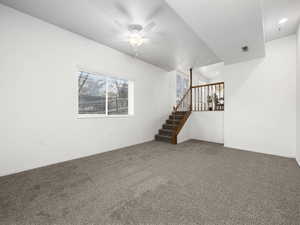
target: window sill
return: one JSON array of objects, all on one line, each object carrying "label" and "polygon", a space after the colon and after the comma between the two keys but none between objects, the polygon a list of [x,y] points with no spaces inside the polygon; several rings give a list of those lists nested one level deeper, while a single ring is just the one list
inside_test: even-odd
[{"label": "window sill", "polygon": [[86,114],[84,115],[77,115],[77,119],[100,119],[109,118],[107,119],[116,118],[129,118],[134,116],[134,114],[132,115],[96,115],[90,114]]}]

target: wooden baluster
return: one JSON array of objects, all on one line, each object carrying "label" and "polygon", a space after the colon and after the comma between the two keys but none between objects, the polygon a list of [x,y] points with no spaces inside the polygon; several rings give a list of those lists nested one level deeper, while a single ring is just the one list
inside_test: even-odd
[{"label": "wooden baluster", "polygon": [[203,111],[205,111],[205,87],[203,87]]},{"label": "wooden baluster", "polygon": [[216,108],[216,103],[215,105],[216,101],[215,99],[216,95],[216,85],[213,85],[213,97],[214,95],[213,102],[213,109],[215,112]]},{"label": "wooden baluster", "polygon": [[222,110],[226,109],[224,108],[225,106],[225,92],[224,94],[225,90],[224,83],[222,85],[223,89],[222,87],[223,101],[223,105]]},{"label": "wooden baluster", "polygon": [[221,108],[222,108],[220,99],[222,98],[221,89],[221,84],[219,84],[219,104],[220,102],[219,106],[219,110],[221,110]]},{"label": "wooden baluster", "polygon": [[214,103],[215,105],[214,100],[214,85],[211,85],[210,89],[211,87],[211,95],[212,99],[211,97],[212,102],[211,106],[211,110],[214,111]]},{"label": "wooden baluster", "polygon": [[212,85],[211,88],[212,104],[212,111],[214,111],[214,97],[213,99],[214,95],[214,85]]},{"label": "wooden baluster", "polygon": [[199,111],[199,88],[197,88],[197,111]]},{"label": "wooden baluster", "polygon": [[194,107],[194,111],[197,111],[197,88],[194,88],[194,100],[195,106]]},{"label": "wooden baluster", "polygon": [[204,89],[204,111],[206,111],[207,105],[206,107],[207,102],[206,98],[207,100],[207,85]]},{"label": "wooden baluster", "polygon": [[[211,86],[208,86],[209,96],[211,96]],[[209,103],[208,106],[209,109],[207,110],[210,110],[210,105]]]},{"label": "wooden baluster", "polygon": [[209,89],[209,86],[207,86],[207,112],[209,109],[209,101],[208,103],[210,91]]},{"label": "wooden baluster", "polygon": [[204,100],[205,96],[204,98],[205,94],[205,88],[204,87],[200,88],[202,89],[202,111],[204,111],[204,104],[205,102]]},{"label": "wooden baluster", "polygon": [[[220,97],[219,97],[221,100],[222,96],[222,85],[220,83]],[[220,111],[222,109],[222,105],[220,105]]]},{"label": "wooden baluster", "polygon": [[200,111],[202,111],[202,87],[198,88],[200,89]]},{"label": "wooden baluster", "polygon": [[214,98],[214,85],[212,85],[211,88],[212,104],[212,111],[214,111],[214,101],[213,96]]},{"label": "wooden baluster", "polygon": [[202,86],[201,88],[201,111],[203,111],[203,107],[204,99],[203,101],[204,95],[203,91],[204,89]]},{"label": "wooden baluster", "polygon": [[196,111],[196,88],[192,88],[194,89],[194,97],[193,95],[194,99],[194,111]]},{"label": "wooden baluster", "polygon": [[207,85],[204,89],[204,111],[206,111],[206,107],[207,99],[206,101],[207,95]]},{"label": "wooden baluster", "polygon": [[[208,86],[209,90],[209,96],[211,97],[211,93],[212,89],[211,91],[211,85]],[[210,109],[211,103],[210,105],[209,103],[209,111]],[[212,98],[210,98],[210,99],[211,99]]]},{"label": "wooden baluster", "polygon": [[217,87],[218,87],[217,93],[218,91],[217,95],[218,99],[217,100],[217,111],[219,111],[220,107],[220,86],[219,83]]},{"label": "wooden baluster", "polygon": [[196,100],[196,111],[200,111],[198,109],[199,107],[199,103],[198,105],[199,99],[199,88],[196,88],[197,97]]}]

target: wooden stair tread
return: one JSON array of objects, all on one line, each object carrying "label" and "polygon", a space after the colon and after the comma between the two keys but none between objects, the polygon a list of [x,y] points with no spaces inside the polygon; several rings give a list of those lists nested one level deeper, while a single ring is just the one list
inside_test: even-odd
[{"label": "wooden stair tread", "polygon": [[168,132],[173,132],[173,129],[163,129],[165,128],[161,129],[160,130]]},{"label": "wooden stair tread", "polygon": [[166,138],[171,139],[171,136],[161,135],[160,136],[159,134],[155,136]]}]

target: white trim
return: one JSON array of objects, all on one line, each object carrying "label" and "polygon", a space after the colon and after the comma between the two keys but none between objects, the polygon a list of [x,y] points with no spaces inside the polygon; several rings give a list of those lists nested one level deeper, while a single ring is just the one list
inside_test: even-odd
[{"label": "white trim", "polygon": [[92,118],[104,118],[108,117],[104,114],[81,114],[77,113],[77,118],[79,119],[83,119],[87,118],[85,119]]},{"label": "white trim", "polygon": [[90,69],[86,67],[78,65],[76,65],[78,73],[79,72],[85,72],[96,75],[108,77],[122,80],[131,81],[136,81],[130,78],[125,77],[127,76],[123,77],[119,77],[121,76],[115,74],[115,73],[110,72],[100,69],[99,71],[97,68],[97,71],[93,69]]},{"label": "white trim", "polygon": [[130,116],[134,115],[135,111],[134,113],[134,98],[135,100],[134,95],[134,82],[132,81],[128,81],[128,115]]},{"label": "white trim", "polygon": [[99,119],[114,118],[125,118],[134,117],[135,115],[109,115],[101,114],[103,115],[99,114],[78,114],[77,119]]},{"label": "white trim", "polygon": [[106,82],[105,86],[106,84],[105,93],[105,98],[106,96],[105,101],[105,114],[106,118],[108,115],[108,80],[106,76]]},{"label": "white trim", "polygon": [[[295,156],[293,155],[286,155],[274,153],[266,152],[258,150],[248,149],[236,146],[230,146],[224,143],[224,147],[227,148],[229,148],[235,150],[250,152],[258,153],[268,155],[283,157],[284,158],[295,159]],[[225,142],[225,139],[224,140]]]}]

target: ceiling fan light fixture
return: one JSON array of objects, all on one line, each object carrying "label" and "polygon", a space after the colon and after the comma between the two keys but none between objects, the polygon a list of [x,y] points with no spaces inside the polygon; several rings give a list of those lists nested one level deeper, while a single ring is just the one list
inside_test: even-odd
[{"label": "ceiling fan light fixture", "polygon": [[147,41],[147,39],[142,37],[139,33],[134,33],[132,34],[131,34],[128,40],[129,44],[134,48],[140,47],[142,45]]}]

